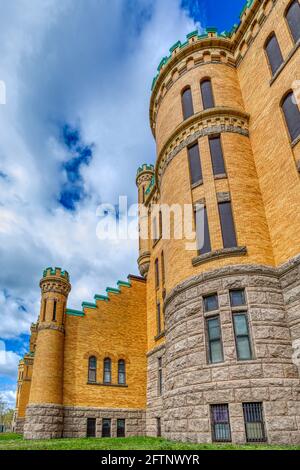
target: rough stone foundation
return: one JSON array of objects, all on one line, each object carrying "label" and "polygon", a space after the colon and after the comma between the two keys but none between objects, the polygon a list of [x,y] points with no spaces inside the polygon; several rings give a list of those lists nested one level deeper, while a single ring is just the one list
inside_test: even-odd
[{"label": "rough stone foundation", "polygon": [[163,427],[164,423],[163,416],[163,397],[159,395],[158,390],[158,359],[162,357],[162,365],[164,371],[164,361],[165,345],[161,345],[152,350],[148,355],[147,378],[147,399],[146,422],[146,431],[148,436],[157,436],[157,418],[161,418],[161,430],[163,435]]},{"label": "rough stone foundation", "polygon": [[26,410],[26,419],[24,429],[24,439],[48,439],[61,438],[63,435],[63,424],[64,418],[63,407],[58,405],[42,405],[29,405]]}]

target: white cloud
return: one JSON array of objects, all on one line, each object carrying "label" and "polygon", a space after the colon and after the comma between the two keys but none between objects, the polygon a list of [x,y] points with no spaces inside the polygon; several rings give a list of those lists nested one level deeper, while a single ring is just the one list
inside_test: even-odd
[{"label": "white cloud", "polygon": [[14,409],[15,408],[16,400],[16,390],[4,390],[0,392],[2,398],[6,406],[6,408]]},{"label": "white cloud", "polygon": [[[195,28],[193,20],[181,9],[179,0],[139,0],[135,1],[103,0],[44,0],[14,0],[1,5],[0,40],[1,45],[0,70],[7,87],[7,104],[0,107],[0,172],[7,176],[0,179],[0,338],[12,338],[29,331],[30,323],[37,318],[39,307],[39,279],[44,268],[51,265],[69,270],[73,287],[69,305],[78,308],[83,300],[91,300],[96,292],[100,293],[130,272],[137,273],[137,245],[135,241],[110,242],[98,240],[96,236],[97,217],[96,208],[100,202],[118,203],[118,195],[127,194],[131,203],[136,199],[135,176],[136,168],[142,163],[155,161],[155,147],[148,121],[148,112],[151,82],[161,57],[167,54],[170,46]],[[59,129],[65,122],[80,127],[84,143],[95,143],[91,165],[81,168],[84,188],[88,197],[80,203],[73,214],[65,210],[56,202],[66,177],[60,165],[70,157],[68,151],[59,140]],[[10,357],[11,367],[16,366],[16,355]]]},{"label": "white cloud", "polygon": [[5,376],[11,378],[16,378],[17,374],[18,365],[19,361],[21,358],[19,355],[12,351],[6,351],[5,348],[4,342],[0,341],[0,374],[1,376]]}]

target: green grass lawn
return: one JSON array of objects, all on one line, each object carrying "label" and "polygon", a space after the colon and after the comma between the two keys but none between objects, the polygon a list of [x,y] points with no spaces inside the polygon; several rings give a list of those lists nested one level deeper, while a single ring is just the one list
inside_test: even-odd
[{"label": "green grass lawn", "polygon": [[288,450],[300,450],[300,446],[279,446],[257,445],[245,445],[239,446],[228,444],[201,444],[181,443],[169,441],[162,439],[146,437],[136,437],[120,439],[113,438],[109,439],[70,439],[48,440],[40,440],[26,441],[20,435],[14,434],[0,434],[0,450]]}]

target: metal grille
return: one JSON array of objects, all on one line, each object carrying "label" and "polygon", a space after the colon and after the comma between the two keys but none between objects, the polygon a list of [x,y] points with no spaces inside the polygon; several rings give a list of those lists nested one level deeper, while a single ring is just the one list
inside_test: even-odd
[{"label": "metal grille", "polygon": [[211,408],[212,436],[214,442],[231,442],[231,435],[229,415],[228,404],[224,404],[222,405],[212,405]]},{"label": "metal grille", "polygon": [[263,416],[262,403],[243,403],[243,409],[244,417],[246,432],[247,442],[266,442],[266,437]]}]

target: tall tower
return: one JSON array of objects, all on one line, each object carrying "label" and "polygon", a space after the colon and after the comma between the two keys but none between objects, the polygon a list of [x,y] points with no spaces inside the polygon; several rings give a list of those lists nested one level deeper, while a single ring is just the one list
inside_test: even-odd
[{"label": "tall tower", "polygon": [[[24,429],[24,437],[32,439],[62,438],[63,422],[63,378],[64,356],[64,333],[65,312],[68,295],[71,289],[68,273],[58,268],[48,268],[44,272],[40,282],[41,294],[41,306],[37,330],[37,336],[32,379],[29,402],[26,412],[26,421]],[[42,417],[43,424],[40,425]]]},{"label": "tall tower", "polygon": [[147,277],[150,261],[149,241],[148,237],[143,236],[148,229],[148,216],[146,207],[142,205],[144,205],[146,199],[151,188],[151,184],[154,180],[154,166],[145,164],[138,168],[136,182],[138,189],[138,203],[144,208],[140,211],[139,218],[139,229],[140,233],[139,242],[139,254],[138,263],[140,272],[142,276]]}]

